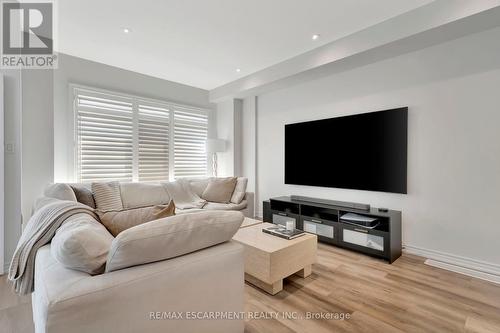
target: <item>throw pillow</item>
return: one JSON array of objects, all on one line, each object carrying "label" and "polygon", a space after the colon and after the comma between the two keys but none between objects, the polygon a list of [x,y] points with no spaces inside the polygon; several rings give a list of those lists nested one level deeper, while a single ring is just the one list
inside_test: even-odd
[{"label": "throw pillow", "polygon": [[109,252],[105,272],[109,272],[124,268],[173,258],[231,240],[245,218],[242,213],[233,211],[210,211],[178,215],[158,220],[126,230],[114,239]]},{"label": "throw pillow", "polygon": [[109,182],[105,183],[92,183],[91,187],[93,192],[96,205],[97,209],[102,212],[113,211],[119,211],[123,209],[123,206],[121,198],[120,187],[118,182]]},{"label": "throw pillow", "polygon": [[226,178],[212,178],[209,182],[205,190],[202,195],[202,198],[208,201],[212,202],[225,203],[229,203],[232,195],[235,189],[237,178],[235,177],[230,177]]},{"label": "throw pillow", "polygon": [[162,218],[175,215],[175,205],[173,201],[171,201],[166,205],[161,205],[137,208],[127,210],[102,212],[97,211],[102,224],[106,227],[111,234],[116,237],[120,233],[125,230],[138,225]]},{"label": "throw pillow", "polygon": [[236,204],[240,204],[244,198],[246,194],[246,190],[248,181],[248,178],[242,177],[238,177],[237,180],[235,188],[230,201]]},{"label": "throw pillow", "polygon": [[92,191],[84,186],[74,185],[70,185],[76,197],[77,201],[90,207],[95,209],[96,208],[95,201],[93,196]]},{"label": "throw pillow", "polygon": [[72,216],[60,226],[51,242],[51,255],[66,268],[82,271],[93,275],[98,274],[103,272],[109,250],[113,240],[114,239],[101,223],[91,216],[83,213],[79,213]]},{"label": "throw pillow", "polygon": [[194,179],[189,181],[189,184],[192,191],[194,193],[200,197],[201,197],[208,184],[209,180],[210,179],[206,178],[204,179]]},{"label": "throw pillow", "polygon": [[124,209],[128,209],[158,205],[166,205],[171,199],[165,189],[161,184],[140,182],[120,182],[120,190],[122,202]]}]

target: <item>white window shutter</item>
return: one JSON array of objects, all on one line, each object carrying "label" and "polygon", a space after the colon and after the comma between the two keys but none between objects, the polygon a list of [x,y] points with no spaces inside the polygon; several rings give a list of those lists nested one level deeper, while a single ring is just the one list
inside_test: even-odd
[{"label": "white window shutter", "polygon": [[167,181],[173,178],[207,176],[207,158],[205,150],[208,128],[208,115],[206,110],[192,107],[168,103],[78,86],[73,86],[74,98],[76,150],[76,178],[77,182],[120,181],[135,181],[150,182]]},{"label": "white window shutter", "polygon": [[77,149],[77,177],[79,182],[89,182],[111,180],[132,181],[133,151],[133,135],[132,120],[133,112],[132,101],[126,98],[79,89],[75,89],[75,98]]},{"label": "white window shutter", "polygon": [[170,125],[169,110],[168,106],[156,103],[144,102],[139,101],[138,107],[138,181],[169,181],[169,157]]},{"label": "white window shutter", "polygon": [[202,177],[206,176],[207,170],[207,157],[205,148],[208,128],[208,116],[206,111],[180,107],[176,107],[174,111],[174,178],[190,177]]}]

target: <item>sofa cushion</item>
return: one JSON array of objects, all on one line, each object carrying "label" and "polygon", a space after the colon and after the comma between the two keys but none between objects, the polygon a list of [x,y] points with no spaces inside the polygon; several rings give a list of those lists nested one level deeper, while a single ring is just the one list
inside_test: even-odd
[{"label": "sofa cushion", "polygon": [[190,187],[193,192],[194,193],[200,197],[204,194],[203,193],[207,186],[209,181],[209,178],[202,178],[198,179],[192,179],[189,181]]},{"label": "sofa cushion", "polygon": [[96,204],[96,208],[102,212],[111,211],[118,211],[123,209],[123,205],[121,199],[120,186],[118,182],[108,182],[106,183],[92,183],[92,191],[94,195],[94,199]]},{"label": "sofa cushion", "polygon": [[94,198],[91,190],[85,186],[81,185],[73,184],[70,185],[76,197],[77,201],[90,207],[95,209],[96,207]]},{"label": "sofa cushion", "polygon": [[248,201],[244,200],[239,203],[240,204],[229,203],[225,204],[223,203],[219,203],[207,202],[207,203],[203,208],[203,209],[210,210],[241,210],[246,208],[247,206],[247,202]]},{"label": "sofa cushion", "polygon": [[248,180],[248,178],[244,177],[238,177],[237,180],[236,185],[230,200],[231,203],[238,204],[245,198],[246,191]]},{"label": "sofa cushion", "polygon": [[103,212],[97,211],[102,224],[104,225],[113,236],[116,236],[125,230],[138,225],[169,216],[175,215],[175,206],[173,201],[171,201],[166,205],[159,205],[146,207],[142,207],[119,211],[113,211]]},{"label": "sofa cushion", "polygon": [[114,239],[104,226],[91,216],[87,214],[81,213],[73,216],[66,221],[57,231],[51,242],[51,252],[54,258],[64,266],[68,268],[85,272],[91,274],[98,274],[103,272],[109,250],[113,240]]},{"label": "sofa cushion", "polygon": [[106,265],[106,273],[128,267],[173,258],[230,240],[237,231],[245,217],[239,212],[208,211],[204,212],[178,215],[157,220],[134,227],[124,231],[115,238],[111,246]]},{"label": "sofa cushion", "polygon": [[235,189],[237,178],[235,177],[230,177],[226,178],[211,178],[204,192],[203,193],[202,198],[210,202],[229,203],[232,195]]},{"label": "sofa cushion", "polygon": [[58,199],[60,200],[77,201],[75,194],[72,189],[68,184],[62,183],[56,183],[52,184],[49,184],[44,190],[44,196],[46,197]]},{"label": "sofa cushion", "polygon": [[126,209],[167,204],[171,199],[164,187],[160,184],[152,184],[137,182],[132,183],[120,183],[120,188],[121,198],[124,209]]}]

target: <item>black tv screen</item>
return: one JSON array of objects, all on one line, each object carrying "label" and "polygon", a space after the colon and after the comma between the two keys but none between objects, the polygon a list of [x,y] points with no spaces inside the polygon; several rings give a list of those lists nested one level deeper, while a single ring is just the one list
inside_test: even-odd
[{"label": "black tv screen", "polygon": [[407,193],[407,131],[408,107],[388,110],[285,125],[285,184],[292,184],[399,193]]}]

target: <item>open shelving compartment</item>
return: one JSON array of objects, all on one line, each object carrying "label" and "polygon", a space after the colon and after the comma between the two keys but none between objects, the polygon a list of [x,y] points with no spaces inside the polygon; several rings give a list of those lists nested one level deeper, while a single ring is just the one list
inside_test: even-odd
[{"label": "open shelving compartment", "polygon": [[356,250],[361,250],[370,254],[385,256],[389,255],[390,241],[390,221],[389,217],[379,216],[375,216],[370,214],[354,213],[358,215],[370,218],[376,218],[377,220],[373,227],[366,227],[362,225],[346,222],[341,219],[344,214],[352,213],[349,211],[341,211],[339,217],[341,231],[339,233],[339,242],[341,246]]}]

